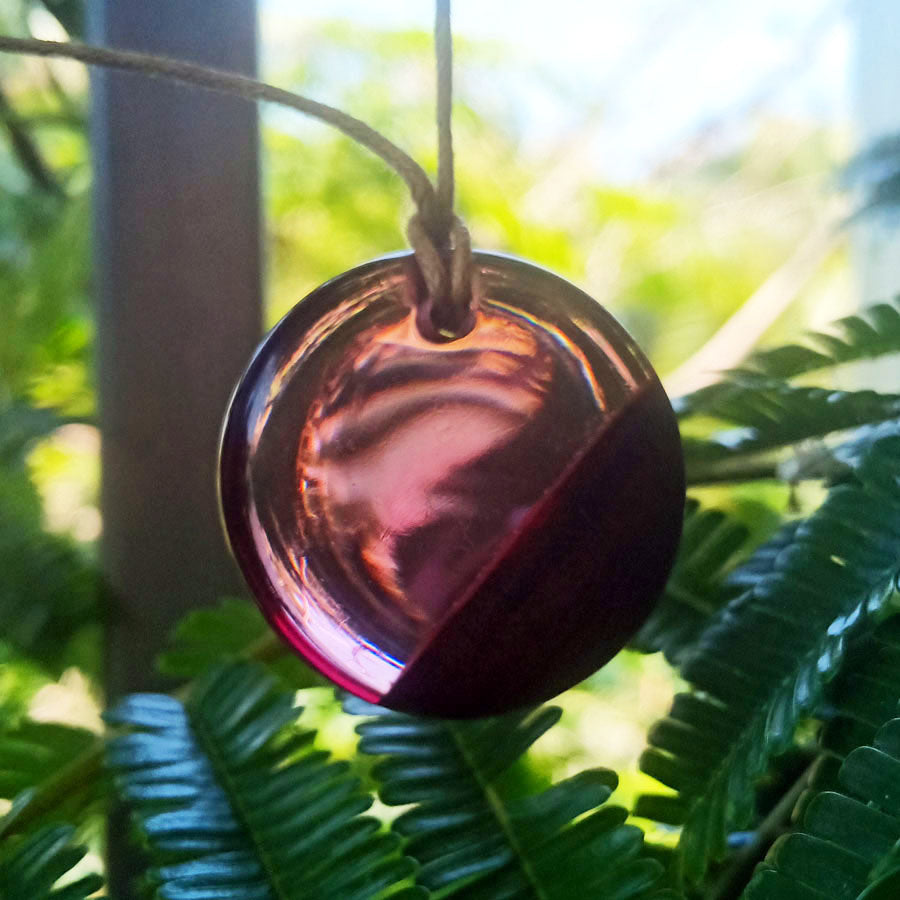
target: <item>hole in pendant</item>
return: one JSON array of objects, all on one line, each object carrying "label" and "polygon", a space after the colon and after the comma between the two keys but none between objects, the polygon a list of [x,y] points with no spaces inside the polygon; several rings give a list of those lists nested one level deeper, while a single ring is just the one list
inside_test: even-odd
[{"label": "hole in pendant", "polygon": [[432,297],[428,296],[417,304],[416,324],[417,330],[423,338],[433,343],[448,343],[464,337],[472,331],[476,320],[473,305],[469,305],[462,316],[455,315],[447,316],[447,310],[439,310],[444,304],[439,305],[434,304]]},{"label": "hole in pendant", "polygon": [[438,303],[427,287],[420,268],[413,257],[412,273],[414,302],[416,309],[415,321],[417,330],[424,339],[432,343],[443,344],[463,338],[472,331],[476,323],[475,311],[478,305],[477,278],[474,274],[469,289],[468,301],[462,309],[455,308],[448,298]]}]

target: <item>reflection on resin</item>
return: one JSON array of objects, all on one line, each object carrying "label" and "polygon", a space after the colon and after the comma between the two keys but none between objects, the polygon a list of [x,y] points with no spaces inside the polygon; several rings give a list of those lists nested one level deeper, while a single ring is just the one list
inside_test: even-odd
[{"label": "reflection on resin", "polygon": [[412,314],[400,323],[365,331],[349,350],[345,364],[333,372],[309,412],[298,455],[299,516],[308,560],[327,582],[335,617],[348,619],[350,626],[395,659],[405,661],[492,557],[499,542],[519,524],[585,442],[602,417],[601,398],[574,361],[570,349],[507,313],[481,313],[468,336],[448,344],[430,344],[417,335]]},{"label": "reflection on resin", "polygon": [[[578,650],[581,659],[553,661],[571,640],[566,629],[610,643],[626,641],[609,622],[610,610],[626,610],[625,619],[643,619],[658,592],[677,540],[683,494],[680,453],[670,408],[654,375],[624,331],[592,300],[552,275],[518,262],[479,254],[482,290],[474,329],[464,337],[441,345],[424,340],[415,329],[415,281],[408,257],[370,263],[321,288],[295,308],[266,339],[236,393],[222,439],[222,506],[234,552],[266,614],[284,636],[326,674],[362,696],[418,711],[470,715],[528,702],[563,678],[609,657],[608,646]],[[655,470],[646,483],[664,508],[635,516],[635,538],[659,552],[625,565],[605,559],[604,534],[619,534],[623,523],[602,522],[592,515],[631,515],[636,499],[622,490],[623,461]],[[464,674],[444,674],[485,699],[454,698],[452,685],[436,690],[416,683],[415,668],[440,681],[450,655]],[[495,645],[508,655],[536,644],[526,676],[512,676],[518,662],[488,659]],[[579,555],[560,575],[553,567],[576,547]],[[597,560],[585,576],[577,559]],[[542,529],[565,539],[558,547]],[[505,629],[504,640],[491,640],[497,628]],[[518,577],[528,568],[527,586]]]}]

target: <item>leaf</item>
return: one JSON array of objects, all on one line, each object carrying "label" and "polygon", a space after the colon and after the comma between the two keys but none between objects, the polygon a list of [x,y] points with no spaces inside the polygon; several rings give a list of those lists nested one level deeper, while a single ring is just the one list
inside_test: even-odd
[{"label": "leaf", "polygon": [[[701,410],[703,414],[743,427],[717,432],[706,438],[686,437],[683,443],[688,484],[782,477],[797,480],[804,478],[832,478],[842,473],[822,441],[835,433],[896,418],[900,412],[900,395],[882,394],[867,390],[852,392],[793,386],[767,377],[736,374],[732,380],[715,386]],[[788,468],[785,447],[795,448]]]},{"label": "leaf", "polygon": [[311,748],[315,733],[298,729],[292,694],[278,690],[272,678],[259,667],[246,663],[217,668],[199,680],[186,704],[164,694],[135,694],[126,698],[107,715],[110,722],[132,729],[108,743],[108,762],[117,775],[121,793],[133,808],[156,865],[148,877],[158,885],[158,896],[170,900],[309,898],[348,900],[389,896],[414,897],[401,889],[415,866],[398,852],[399,838],[382,832],[379,820],[361,815],[373,802],[344,763],[331,762],[326,753]]},{"label": "leaf", "polygon": [[697,501],[689,499],[686,504],[685,519],[678,555],[661,600],[632,643],[632,647],[642,652],[662,651],[670,662],[676,665],[701,632],[711,614],[729,598],[729,593],[722,589],[723,578],[749,537],[749,530],[719,510],[702,509]]},{"label": "leaf", "polygon": [[841,318],[832,324],[829,331],[808,333],[803,342],[755,352],[737,368],[728,372],[723,380],[675,400],[673,405],[680,416],[704,414],[711,409],[738,384],[750,387],[784,381],[798,376],[844,364],[900,352],[900,297],[892,302],[872,305],[860,314]]},{"label": "leaf", "polygon": [[169,647],[157,658],[157,669],[164,675],[184,679],[196,678],[211,667],[225,662],[252,657],[265,658],[272,670],[290,686],[296,689],[325,685],[324,679],[295,654],[290,652],[278,640],[255,605],[241,598],[224,598],[217,607],[192,610],[179,621],[169,642]]},{"label": "leaf", "polygon": [[53,775],[92,745],[97,739],[96,735],[86,730],[55,723],[45,723],[25,720],[15,727],[0,734],[0,797],[11,799],[22,791],[36,786]]},{"label": "leaf", "polygon": [[78,547],[64,537],[45,532],[41,525],[42,509],[34,489],[23,474],[0,469],[0,587],[0,634],[4,640],[55,676],[65,668],[73,636],[80,630],[100,621],[97,572]]},{"label": "leaf", "polygon": [[[878,393],[870,390],[848,391],[792,385],[789,378],[842,364],[900,352],[900,297],[892,304],[873,305],[861,315],[845,317],[832,324],[830,332],[810,333],[803,344],[794,344],[756,352],[738,368],[727,372],[721,381],[673,401],[673,406],[681,419],[701,415],[739,426],[704,438],[687,435],[683,441],[688,484],[699,484],[778,477],[785,447],[813,440],[821,440],[837,432],[894,419],[900,414],[900,394]],[[799,476],[820,478],[833,476],[829,460],[800,460]]]},{"label": "leaf", "polygon": [[[653,727],[640,767],[678,792],[678,809],[670,801],[667,816],[684,824],[680,841],[687,876],[700,879],[710,860],[724,854],[728,831],[745,826],[753,816],[753,789],[756,779],[766,771],[770,759],[790,747],[798,721],[818,708],[825,684],[839,671],[849,639],[864,630],[890,594],[900,559],[900,483],[895,476],[900,466],[900,425],[895,424],[868,431],[856,442],[854,478],[832,488],[819,510],[794,528],[787,542],[774,553],[769,545],[738,570],[731,582],[745,585],[745,591],[716,613],[682,668],[683,675],[692,685],[692,692],[677,695],[668,716]],[[638,801],[636,815],[653,815],[652,801]]]},{"label": "leaf", "polygon": [[788,445],[812,438],[820,438],[835,432],[896,418],[900,413],[900,395],[879,393],[870,390],[844,391],[795,386],[769,378],[739,377],[725,383],[702,405],[703,414],[743,427],[737,430],[716,434],[708,441],[723,454],[754,452]]},{"label": "leaf", "polygon": [[501,778],[529,747],[559,719],[560,711],[553,707],[515,712],[501,717],[465,722],[422,719],[384,710],[351,697],[344,705],[349,712],[374,717],[358,725],[361,752],[382,757],[373,770],[384,804],[399,806],[413,805],[394,821],[392,829],[406,839],[405,850],[422,864],[417,880],[424,888],[458,900],[499,900],[505,898],[552,900],[592,896],[615,899],[676,896],[658,889],[663,866],[642,853],[643,835],[638,828],[625,824],[626,810],[605,804],[618,782],[613,771],[590,769],[531,796],[509,797]]},{"label": "leaf", "polygon": [[[819,770],[804,801],[802,818],[797,831],[777,841],[758,869],[743,896],[748,900],[774,900],[781,897],[802,897],[813,891],[818,897],[874,900],[897,897],[900,875],[900,718],[895,718],[900,687],[900,621],[894,619],[881,626],[875,634],[864,641],[830,693],[834,711],[841,716],[823,734],[824,749],[844,756],[834,778],[825,766]],[[849,719],[869,723],[874,708],[890,708],[889,715],[866,743],[845,749]]]},{"label": "leaf", "polygon": [[162,674],[187,679],[199,676],[211,666],[239,656],[255,641],[263,637],[268,631],[264,620],[255,607],[247,601],[235,598],[225,598],[214,608],[192,610],[179,621],[174,630],[167,649],[157,659],[157,668]]},{"label": "leaf", "polygon": [[85,848],[73,845],[74,827],[63,825],[43,827],[24,839],[5,841],[0,859],[0,883],[3,889],[3,896],[17,900],[83,900],[96,892],[103,885],[103,879],[94,873],[66,882],[62,887],[56,887],[57,883],[85,857]]}]

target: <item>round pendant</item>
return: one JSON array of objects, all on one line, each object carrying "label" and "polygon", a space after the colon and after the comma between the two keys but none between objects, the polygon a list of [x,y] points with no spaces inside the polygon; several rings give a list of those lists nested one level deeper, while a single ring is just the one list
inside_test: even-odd
[{"label": "round pendant", "polygon": [[223,431],[220,464],[221,507],[233,552],[267,619],[291,646],[333,681],[371,702],[416,714],[465,717],[493,714],[545,700],[581,680],[609,660],[642,625],[662,589],[680,537],[685,488],[679,435],[673,412],[654,371],[624,329],[590,297],[552,273],[513,258],[476,252],[477,291],[470,331],[443,344],[423,337],[416,323],[421,282],[411,253],[368,262],[322,286],[293,308],[264,340],[234,393]]}]

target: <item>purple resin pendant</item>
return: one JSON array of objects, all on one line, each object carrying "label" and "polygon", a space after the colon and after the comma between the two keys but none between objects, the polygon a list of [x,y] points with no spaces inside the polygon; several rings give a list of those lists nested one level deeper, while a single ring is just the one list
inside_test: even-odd
[{"label": "purple resin pendant", "polygon": [[368,262],[322,286],[296,306],[263,341],[235,392],[223,430],[220,465],[222,510],[232,549],[266,617],[292,647],[332,680],[369,701],[412,713],[456,717],[493,714],[544,700],[575,684],[609,660],[641,626],[663,588],[680,536],[684,497],[683,463],[675,417],[654,371],[623,328],[590,297],[555,275],[520,260],[478,252],[473,257],[478,274],[473,327],[462,337],[443,343],[427,340],[415,326],[421,282],[411,253]]}]

